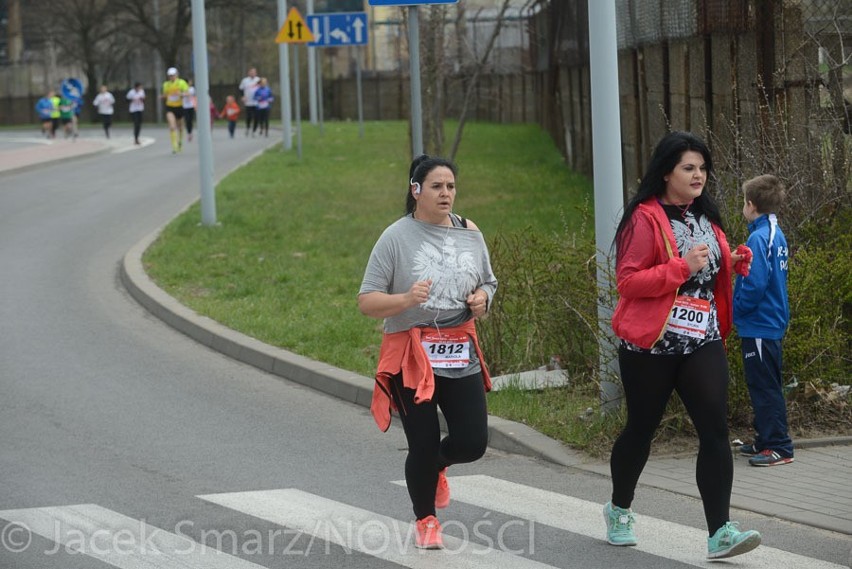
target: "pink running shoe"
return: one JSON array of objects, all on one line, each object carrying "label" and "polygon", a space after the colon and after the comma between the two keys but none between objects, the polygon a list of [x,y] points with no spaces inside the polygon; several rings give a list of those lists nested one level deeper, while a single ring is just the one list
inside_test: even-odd
[{"label": "pink running shoe", "polygon": [[416,547],[422,549],[440,549],[443,547],[441,531],[441,527],[436,517],[431,515],[416,521]]}]

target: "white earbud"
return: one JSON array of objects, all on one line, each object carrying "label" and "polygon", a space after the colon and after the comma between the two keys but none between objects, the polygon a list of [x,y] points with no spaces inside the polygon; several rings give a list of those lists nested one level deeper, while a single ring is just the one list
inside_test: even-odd
[{"label": "white earbud", "polygon": [[418,196],[421,192],[421,186],[419,182],[415,182],[412,177],[410,180],[410,185],[414,186],[414,194]]}]

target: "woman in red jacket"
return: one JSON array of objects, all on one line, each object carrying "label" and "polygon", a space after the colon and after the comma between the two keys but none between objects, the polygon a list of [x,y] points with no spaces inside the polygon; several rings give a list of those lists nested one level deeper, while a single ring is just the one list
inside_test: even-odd
[{"label": "woman in red jacket", "polygon": [[729,518],[733,467],[727,427],[727,388],[729,377],[724,341],[731,328],[731,268],[741,257],[731,253],[723,230],[720,212],[705,186],[713,168],[708,146],[692,133],[672,132],[659,141],[635,196],[628,202],[616,233],[616,275],[619,300],[612,319],[613,329],[620,339],[619,364],[628,414],[626,425],[613,447],[610,461],[613,485],[612,499],[604,508],[608,542],[614,545],[635,545],[634,514],[630,509],[635,488],[649,454],[651,442],[673,391],[678,393],[698,433],[699,447],[696,478],[709,530],[708,558],[722,558],[742,554],[758,546],[761,538],[756,531],[741,531]]}]

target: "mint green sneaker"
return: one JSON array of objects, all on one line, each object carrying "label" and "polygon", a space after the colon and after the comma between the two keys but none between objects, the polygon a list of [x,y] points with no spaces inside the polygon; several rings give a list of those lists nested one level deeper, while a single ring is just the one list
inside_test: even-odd
[{"label": "mint green sneaker", "polygon": [[610,501],[604,506],[603,513],[607,528],[607,543],[618,546],[632,546],[637,544],[638,542],[633,530],[633,526],[635,522],[635,514],[629,509],[625,509],[615,506]]},{"label": "mint green sneaker", "polygon": [[761,535],[756,531],[752,530],[744,531],[739,531],[739,522],[728,522],[717,530],[713,536],[708,538],[708,559],[718,559],[731,557],[749,552],[757,547],[761,542]]}]

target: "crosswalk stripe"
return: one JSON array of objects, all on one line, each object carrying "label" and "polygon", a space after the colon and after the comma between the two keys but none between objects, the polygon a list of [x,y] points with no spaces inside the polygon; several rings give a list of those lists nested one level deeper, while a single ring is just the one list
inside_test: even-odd
[{"label": "crosswalk stripe", "polygon": [[[142,521],[131,518],[94,504],[84,504],[69,506],[10,510],[0,511],[0,518],[16,524],[30,532],[62,545],[77,554],[84,554],[122,569],[264,569],[263,567],[206,546],[182,535],[167,532]],[[25,544],[19,541],[15,545]]]},{"label": "crosswalk stripe", "polygon": [[[601,504],[483,475],[449,477],[452,500],[458,501],[522,518],[577,534],[604,540],[605,528]],[[639,542],[634,548],[650,554],[691,565],[706,567],[706,531],[639,514],[637,518],[636,531]],[[807,567],[811,569],[844,569],[840,565],[765,546],[761,546],[742,558],[757,566],[781,569]],[[393,482],[405,486],[404,481]]]},{"label": "crosswalk stripe", "polygon": [[413,569],[434,569],[437,565],[444,569],[555,569],[548,565],[498,549],[492,548],[444,534],[444,551],[425,551],[414,548],[414,525],[296,489],[279,489],[275,490],[203,495],[198,498],[296,530],[342,547],[347,551],[357,551]]}]

